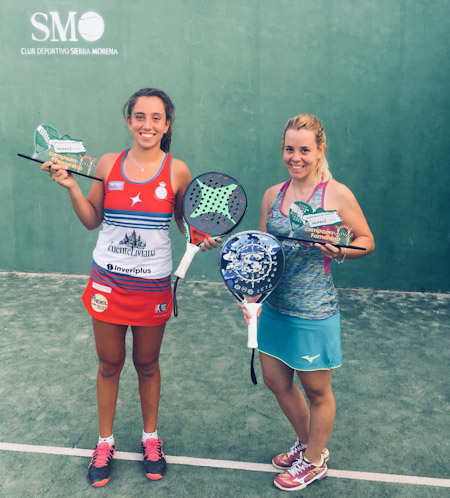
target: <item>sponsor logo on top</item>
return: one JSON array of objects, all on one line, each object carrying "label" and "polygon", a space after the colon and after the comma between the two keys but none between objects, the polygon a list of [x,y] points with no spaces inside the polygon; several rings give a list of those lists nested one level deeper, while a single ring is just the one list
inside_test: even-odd
[{"label": "sponsor logo on top", "polygon": [[82,13],[75,11],[39,11],[32,14],[29,20],[32,47],[22,47],[20,51],[21,55],[47,55],[52,56],[56,55],[119,56],[119,50],[114,47],[104,47],[102,41],[103,36],[107,30],[103,17],[97,12],[89,11]]},{"label": "sponsor logo on top", "polygon": [[164,182],[159,182],[159,186],[155,189],[155,194],[158,199],[163,200],[167,198],[168,192],[167,194],[166,183]]}]

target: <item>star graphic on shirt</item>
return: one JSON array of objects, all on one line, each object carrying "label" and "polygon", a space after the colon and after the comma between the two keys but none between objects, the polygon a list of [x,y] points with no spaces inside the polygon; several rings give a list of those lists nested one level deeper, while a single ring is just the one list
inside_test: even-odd
[{"label": "star graphic on shirt", "polygon": [[132,207],[137,203],[139,202],[143,202],[139,197],[140,195],[140,191],[137,195],[137,196],[129,198],[132,200],[132,204],[131,208]]}]

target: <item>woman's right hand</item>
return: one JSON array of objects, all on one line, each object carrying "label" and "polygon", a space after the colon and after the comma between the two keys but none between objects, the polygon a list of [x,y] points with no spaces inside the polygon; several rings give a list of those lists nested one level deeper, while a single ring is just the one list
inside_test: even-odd
[{"label": "woman's right hand", "polygon": [[56,158],[52,158],[52,160],[46,162],[41,165],[41,170],[48,171],[50,176],[55,182],[68,189],[72,188],[77,184],[75,179],[66,166],[58,163]]},{"label": "woman's right hand", "polygon": [[[246,323],[247,327],[250,323],[251,317],[250,313],[243,303],[239,302],[237,304],[241,309],[243,313]],[[257,302],[260,296],[255,296],[257,297],[248,297],[247,300],[249,302]],[[257,316],[259,317],[261,311],[261,307],[258,311]]]}]

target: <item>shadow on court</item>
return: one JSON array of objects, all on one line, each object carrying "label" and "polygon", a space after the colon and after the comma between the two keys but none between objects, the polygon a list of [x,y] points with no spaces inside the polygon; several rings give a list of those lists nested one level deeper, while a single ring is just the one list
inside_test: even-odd
[{"label": "shadow on court", "polygon": [[[449,337],[448,314],[450,295],[339,289],[342,314],[343,367],[335,371],[333,384],[337,405],[337,419],[329,447],[331,455],[329,469],[448,479]],[[259,384],[253,387],[249,373],[250,352],[246,347],[246,330],[239,308],[223,284],[182,281],[178,288],[179,317],[169,320],[161,353],[162,391],[158,430],[166,455],[269,464],[274,453],[289,449],[295,437],[263,382],[258,361],[256,367]],[[88,277],[0,273],[0,286],[3,304],[0,317],[0,443],[19,443],[48,447],[93,449],[98,435],[95,392],[96,358],[90,320],[79,299]],[[267,497],[283,495],[272,484],[275,473],[171,464],[164,480],[152,483],[144,477],[139,461],[115,460],[111,482],[102,490],[91,489],[84,478],[89,458],[12,451],[0,449],[0,496],[81,496],[141,496],[145,493],[157,497]],[[330,477],[295,495],[320,497],[426,497],[449,496],[442,487],[379,482]],[[127,362],[122,374],[114,433],[117,451],[139,453],[142,426],[136,376],[131,361],[131,339],[128,333]]]}]

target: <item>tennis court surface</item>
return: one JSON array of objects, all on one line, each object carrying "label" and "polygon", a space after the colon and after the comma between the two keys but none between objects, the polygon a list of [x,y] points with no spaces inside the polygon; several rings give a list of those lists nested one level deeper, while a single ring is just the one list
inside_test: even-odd
[{"label": "tennis court surface", "polygon": [[[0,286],[3,304],[0,317],[0,497],[152,496],[157,497],[268,497],[284,495],[271,484],[276,472],[269,464],[274,454],[289,449],[295,438],[269,390],[264,386],[257,361],[258,386],[252,384],[249,373],[250,352],[246,346],[246,330],[239,308],[223,284],[182,281],[178,288],[179,316],[169,321],[161,353],[162,389],[158,430],[169,462],[167,477],[152,483],[142,473],[139,450],[142,427],[136,375],[132,365],[130,333],[127,338],[127,360],[122,374],[114,432],[117,452],[110,483],[100,490],[89,487],[84,475],[98,435],[96,413],[96,358],[90,320],[79,299],[88,277],[44,274],[0,273]],[[291,496],[330,497],[433,497],[450,496],[449,456],[449,294],[415,293],[339,289],[342,317],[343,367],[334,372],[333,386],[337,404],[336,424],[330,443],[329,477]]]}]

